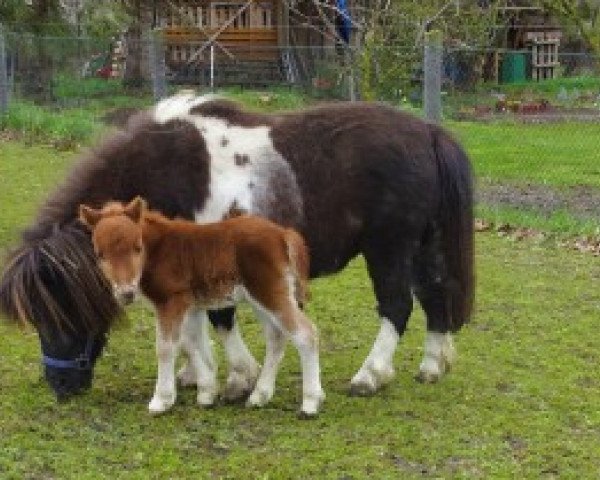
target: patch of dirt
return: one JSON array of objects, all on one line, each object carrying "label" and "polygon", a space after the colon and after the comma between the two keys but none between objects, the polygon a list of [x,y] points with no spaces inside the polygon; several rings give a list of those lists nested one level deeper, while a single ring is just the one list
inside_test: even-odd
[{"label": "patch of dirt", "polygon": [[544,214],[550,214],[556,211],[563,210],[578,218],[585,219],[598,219],[600,215],[600,189],[587,186],[579,186],[560,188],[531,184],[518,185],[514,184],[494,184],[481,182],[476,189],[476,201],[491,206],[499,206],[528,209]]}]

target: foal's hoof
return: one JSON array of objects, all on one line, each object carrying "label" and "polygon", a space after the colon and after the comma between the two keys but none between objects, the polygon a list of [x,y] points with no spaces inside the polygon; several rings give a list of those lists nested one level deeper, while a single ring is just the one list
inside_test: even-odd
[{"label": "foal's hoof", "polygon": [[149,413],[154,416],[162,414],[166,412],[174,405],[175,399],[166,400],[155,396],[153,397],[148,406]]},{"label": "foal's hoof", "polygon": [[321,389],[321,392],[317,394],[313,395],[309,395],[304,397],[301,409],[298,414],[298,419],[309,419],[314,418],[318,415],[319,411],[321,405],[325,399],[325,393]]},{"label": "foal's hoof", "polygon": [[257,390],[256,388],[248,398],[246,402],[246,407],[253,408],[259,408],[264,406],[268,404],[271,399],[274,393],[266,390]]}]

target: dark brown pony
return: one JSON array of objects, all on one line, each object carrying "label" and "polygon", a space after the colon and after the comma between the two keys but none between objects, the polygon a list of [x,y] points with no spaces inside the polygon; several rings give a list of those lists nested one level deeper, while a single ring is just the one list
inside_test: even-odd
[{"label": "dark brown pony", "polygon": [[[132,119],[127,127],[87,154],[44,205],[32,226],[24,232],[21,246],[9,260],[0,283],[0,306],[9,316],[30,321],[40,333],[47,378],[58,395],[66,396],[90,385],[92,369],[119,309],[96,264],[88,232],[77,220],[77,207],[82,203],[98,207],[110,200],[128,202],[139,194],[148,200],[149,206],[169,217],[177,216],[201,223],[217,221],[232,213],[248,212],[300,230],[311,250],[311,277],[340,271],[356,254],[364,255],[375,292],[382,326],[370,353],[350,383],[353,393],[371,394],[393,377],[393,354],[412,310],[414,294],[426,313],[428,331],[419,376],[424,381],[437,381],[447,369],[453,357],[452,335],[470,318],[473,296],[473,242],[472,181],[469,161],[460,146],[441,129],[389,107],[372,103],[332,104],[294,113],[267,115],[246,112],[229,101],[178,95],[160,102],[155,108]],[[234,319],[234,309],[224,309],[209,315],[224,343],[229,365],[224,397],[238,398],[253,389],[259,367],[245,347]],[[201,336],[203,317],[190,315],[186,322],[190,346]],[[182,383],[194,383],[197,376],[191,363],[178,374]]]}]

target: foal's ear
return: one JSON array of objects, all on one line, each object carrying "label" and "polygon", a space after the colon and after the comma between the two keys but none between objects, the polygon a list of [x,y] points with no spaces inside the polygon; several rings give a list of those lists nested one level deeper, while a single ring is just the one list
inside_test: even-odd
[{"label": "foal's ear", "polygon": [[128,217],[136,223],[138,223],[147,207],[146,202],[141,196],[137,196],[125,207],[124,212]]},{"label": "foal's ear", "polygon": [[101,211],[92,208],[82,204],[79,207],[79,221],[90,228],[93,229],[100,220],[102,216]]}]

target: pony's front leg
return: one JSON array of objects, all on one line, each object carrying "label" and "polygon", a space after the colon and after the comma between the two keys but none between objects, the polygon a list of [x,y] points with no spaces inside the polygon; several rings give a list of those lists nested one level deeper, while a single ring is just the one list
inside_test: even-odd
[{"label": "pony's front leg", "polygon": [[217,368],[213,357],[210,336],[208,330],[208,318],[205,311],[192,308],[186,314],[181,333],[181,345],[188,357],[187,363],[182,367],[177,376],[181,385],[197,385],[198,390],[197,399],[198,404],[202,406],[212,406],[216,399],[218,390],[217,381]]},{"label": "pony's front leg", "polygon": [[172,299],[165,304],[157,308],[156,341],[156,348],[158,363],[158,373],[154,396],[151,400],[148,407],[151,414],[160,414],[170,409],[176,401],[175,362],[178,351],[183,317],[190,304],[184,297],[183,299]]},{"label": "pony's front leg", "polygon": [[209,312],[209,317],[219,336],[223,344],[228,366],[228,373],[225,386],[221,394],[222,399],[228,402],[233,402],[247,398],[254,388],[259,374],[260,366],[256,361],[248,349],[244,342],[236,320],[234,314],[235,310],[231,308]]}]

